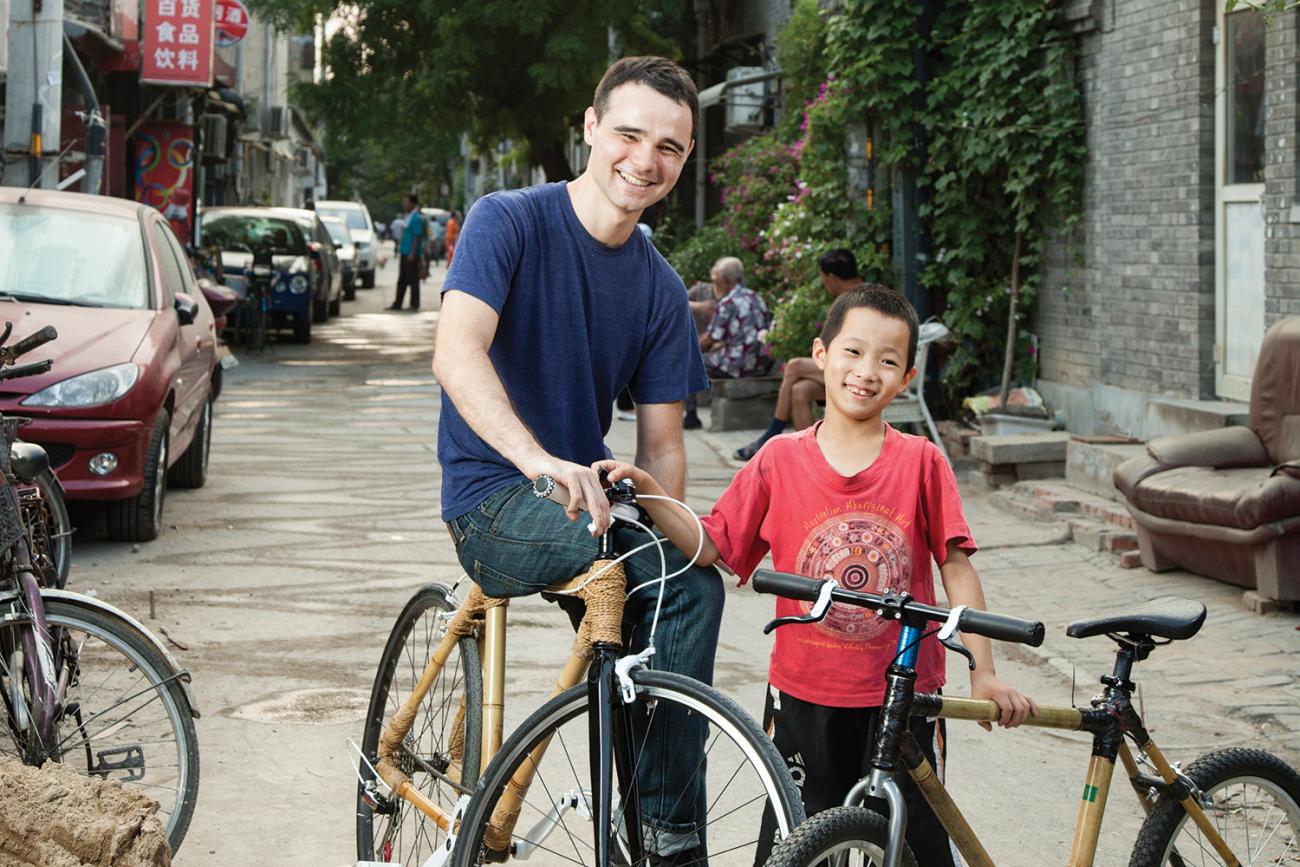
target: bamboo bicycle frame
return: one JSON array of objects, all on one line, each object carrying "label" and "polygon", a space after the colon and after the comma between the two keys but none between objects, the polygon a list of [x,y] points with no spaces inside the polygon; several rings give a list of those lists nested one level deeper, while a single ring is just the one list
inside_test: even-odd
[{"label": "bamboo bicycle frame", "polygon": [[[479,643],[483,662],[482,764],[485,768],[499,750],[503,739],[505,698],[506,612],[508,600],[485,597],[476,584],[471,584],[469,596],[450,619],[443,639],[433,651],[416,687],[385,726],[379,739],[376,773],[398,798],[406,800],[450,833],[456,818],[423,794],[399,767],[396,753],[413,724],[417,711],[462,637],[475,637]],[[591,660],[594,643],[621,643],[621,623],[626,579],[622,566],[598,559],[586,573],[547,591],[572,594],[586,602],[587,610],[574,641],[573,650],[557,678],[549,697],[556,696],[581,682]],[[507,790],[498,803],[484,837],[490,848],[499,850],[507,846],[535,770],[550,741],[540,742],[507,785]],[[463,719],[465,696],[461,696],[462,707],[453,726],[458,729]],[[457,766],[462,754],[453,754]]]},{"label": "bamboo bicycle frame", "polygon": [[[993,867],[993,862],[926,758],[909,738],[900,747],[909,774],[970,867]],[[1094,753],[1088,762],[1068,867],[1092,867],[1115,764],[1114,760]],[[1108,716],[1101,712],[1069,708],[1040,706],[1037,713],[1027,719],[1024,725],[1073,731],[1088,730],[1100,731]],[[945,719],[996,722],[1002,713],[993,701],[932,695],[938,708],[927,707],[927,714]],[[1228,865],[1239,864],[1193,795],[1180,801],[1187,813]],[[1147,786],[1141,779],[1139,767],[1124,740],[1117,743],[1118,755],[1145,812],[1150,810],[1150,804],[1143,794]],[[1157,746],[1142,730],[1141,748],[1166,784],[1175,784],[1179,777]],[[917,695],[918,706],[925,697]]]}]

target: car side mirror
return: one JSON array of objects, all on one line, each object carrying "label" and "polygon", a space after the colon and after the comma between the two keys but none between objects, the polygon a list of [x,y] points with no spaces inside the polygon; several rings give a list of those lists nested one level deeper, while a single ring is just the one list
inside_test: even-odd
[{"label": "car side mirror", "polygon": [[337,242],[333,242],[333,248],[336,250],[341,249],[344,245],[340,242],[335,241]]},{"label": "car side mirror", "polygon": [[199,305],[194,299],[183,293],[176,293],[174,305],[181,326],[193,324],[196,320],[199,312]]}]

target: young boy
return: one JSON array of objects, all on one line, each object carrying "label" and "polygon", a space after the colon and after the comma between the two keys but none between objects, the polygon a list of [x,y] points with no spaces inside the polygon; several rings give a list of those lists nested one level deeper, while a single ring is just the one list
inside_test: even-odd
[{"label": "young boy", "polygon": [[[826,419],[808,429],[772,438],[740,472],[704,521],[705,535],[700,565],[721,560],[746,581],[770,549],[776,570],[816,577],[833,577],[846,588],[883,592],[907,590],[921,603],[935,603],[931,558],[938,562],[948,604],[986,608],[981,583],[967,556],[976,548],[964,518],[955,477],[939,449],[926,438],[900,433],[884,423],[880,413],[913,377],[918,327],[916,312],[899,293],[877,286],[848,290],[833,303],[820,337],[814,341],[813,359],[826,378]],[[777,630],[771,659],[764,725],[792,771],[809,815],[842,803],[852,785],[867,771],[884,689],[884,673],[895,653],[898,625],[862,608],[835,605],[822,623],[786,626]],[[971,695],[994,700],[1002,711],[1000,726],[1017,727],[1035,707],[1032,700],[997,679],[989,641],[981,636],[962,635],[978,665],[971,675]],[[960,863],[940,824],[906,776],[901,782],[909,809],[908,841],[921,865],[941,867]],[[700,540],[694,522],[679,509],[656,500],[642,501],[660,528],[682,551],[693,555]],[[944,650],[935,639],[921,644],[916,690],[935,691],[944,683]],[[941,776],[945,751],[943,722],[915,719],[911,730]],[[659,494],[662,488],[646,473],[628,464],[605,460],[612,481],[631,476],[642,493]],[[776,604],[777,615],[806,614],[809,604],[780,598]]]}]

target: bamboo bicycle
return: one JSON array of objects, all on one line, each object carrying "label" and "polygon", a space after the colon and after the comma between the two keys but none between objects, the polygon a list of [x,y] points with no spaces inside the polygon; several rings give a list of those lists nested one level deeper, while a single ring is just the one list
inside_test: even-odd
[{"label": "bamboo bicycle", "polygon": [[[1197,759],[1183,773],[1168,761],[1150,737],[1133,699],[1132,668],[1160,645],[1193,637],[1205,620],[1205,605],[1183,599],[1137,607],[1124,614],[1077,621],[1066,632],[1076,639],[1104,634],[1118,644],[1113,674],[1100,678],[1104,688],[1087,709],[1040,706],[1025,725],[1090,732],[1093,741],[1068,864],[1074,867],[1092,866],[1116,760],[1121,761],[1146,814],[1129,867],[1204,865],[1300,864],[1300,774],[1277,758],[1259,750],[1221,749]],[[992,867],[990,858],[911,735],[906,724],[910,716],[993,722],[1001,715],[993,702],[914,692],[918,646],[934,632],[946,646],[974,660],[952,636],[958,630],[1036,646],[1042,642],[1043,624],[961,608],[949,610],[916,603],[906,594],[883,596],[846,590],[831,582],[760,570],[753,579],[756,590],[815,603],[807,617],[775,620],[767,631],[786,622],[813,622],[824,617],[832,601],[859,606],[902,621],[896,658],[888,670],[879,737],[873,748],[870,774],[853,787],[844,805],[815,815],[775,848],[766,867],[808,867],[812,865],[913,865],[917,863],[905,841],[906,808],[894,777],[897,769],[906,769],[969,866]],[[887,803],[889,818],[859,805],[868,796]],[[929,623],[942,623],[943,627],[924,632]],[[1136,759],[1125,739],[1137,746]]]},{"label": "bamboo bicycle", "polygon": [[[762,730],[733,702],[710,687],[686,677],[645,667],[654,647],[635,655],[625,650],[622,622],[626,577],[612,543],[618,526],[650,530],[629,481],[606,488],[614,520],[588,573],[545,592],[579,597],[587,606],[570,655],[547,701],[503,742],[507,600],[486,598],[473,583],[462,603],[453,589],[428,584],[407,603],[387,642],[373,690],[363,738],[357,818],[359,857],[363,860],[417,865],[470,864],[510,861],[612,865],[753,864],[763,810],[773,804],[782,838],[803,818],[802,804],[785,765]],[[664,559],[663,578],[632,590],[664,591],[672,577]],[[555,483],[542,476],[533,489],[538,496],[551,495]]]}]

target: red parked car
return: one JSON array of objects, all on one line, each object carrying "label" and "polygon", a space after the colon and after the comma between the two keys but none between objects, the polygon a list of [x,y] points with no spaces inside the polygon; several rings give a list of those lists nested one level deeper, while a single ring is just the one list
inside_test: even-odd
[{"label": "red parked car", "polygon": [[40,348],[40,358],[53,358],[53,369],[44,375],[9,381],[0,396],[4,414],[32,419],[20,436],[45,448],[68,499],[107,501],[109,535],[122,540],[145,541],[160,533],[166,486],[200,487],[206,479],[212,423],[211,405],[219,388],[216,332],[210,307],[196,284],[184,250],[162,215],[151,207],[115,198],[0,186],[0,319],[14,322],[14,340],[50,324],[58,330],[58,339]]}]

